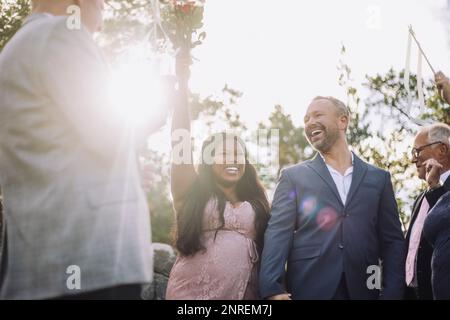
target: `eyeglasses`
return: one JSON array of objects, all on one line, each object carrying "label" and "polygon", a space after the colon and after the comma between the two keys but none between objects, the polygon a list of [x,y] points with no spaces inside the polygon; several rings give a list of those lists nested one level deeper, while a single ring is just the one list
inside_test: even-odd
[{"label": "eyeglasses", "polygon": [[418,148],[412,148],[411,153],[413,159],[417,159],[420,155],[420,154],[424,149],[433,145],[439,144],[443,144],[443,142],[439,141],[437,141],[432,143],[424,145]]}]

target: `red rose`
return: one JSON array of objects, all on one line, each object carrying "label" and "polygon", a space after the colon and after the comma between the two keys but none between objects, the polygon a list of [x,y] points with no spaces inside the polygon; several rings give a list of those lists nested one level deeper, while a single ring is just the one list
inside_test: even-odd
[{"label": "red rose", "polygon": [[192,2],[188,2],[188,3],[183,4],[181,8],[182,12],[185,14],[189,14],[191,11],[193,7],[193,3]]}]

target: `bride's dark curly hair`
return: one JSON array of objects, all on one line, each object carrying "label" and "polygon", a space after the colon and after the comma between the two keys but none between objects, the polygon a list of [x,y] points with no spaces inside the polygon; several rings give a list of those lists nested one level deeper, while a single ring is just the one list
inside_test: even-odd
[{"label": "bride's dark curly hair", "polygon": [[[221,229],[224,225],[224,212],[226,201],[225,196],[218,186],[212,168],[212,164],[206,164],[202,160],[198,168],[198,175],[188,194],[180,212],[177,212],[177,220],[175,234],[175,246],[182,255],[186,256],[193,255],[198,252],[205,249],[201,241],[201,236],[203,228],[202,224],[204,212],[207,202],[212,198],[217,200],[217,204],[221,225],[216,231]],[[247,149],[243,141],[237,136],[233,134],[231,137],[238,141],[245,151],[245,172],[235,186],[236,193],[240,201],[246,201],[250,203],[255,213],[255,225],[258,246],[262,248],[264,234],[270,215],[270,206],[264,189],[257,175],[255,167],[249,162]],[[211,136],[205,140],[202,146],[202,156],[206,147],[212,143],[218,138],[224,140],[230,138],[230,133],[219,133]]]}]

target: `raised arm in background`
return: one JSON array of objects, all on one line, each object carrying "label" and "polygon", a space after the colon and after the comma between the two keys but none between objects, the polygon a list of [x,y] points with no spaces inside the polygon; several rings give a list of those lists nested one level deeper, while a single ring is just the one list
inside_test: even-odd
[{"label": "raised arm in background", "polygon": [[443,99],[449,104],[450,104],[450,81],[448,77],[443,73],[440,71],[438,71],[435,76],[436,85],[437,85],[440,94]]},{"label": "raised arm in background", "polygon": [[[173,155],[171,169],[171,190],[174,203],[174,207],[177,212],[182,208],[186,196],[190,188],[193,184],[197,176],[194,166],[193,161],[190,131],[190,117],[188,96],[189,92],[188,86],[190,57],[189,52],[184,49],[177,58],[177,62],[176,71],[178,79],[178,89],[176,92],[175,103],[172,122],[172,149],[181,143],[184,147],[181,152]],[[185,161],[181,163],[174,161],[174,157],[179,157],[182,159],[189,159],[189,161]],[[182,152],[189,152],[189,155],[182,154]]]}]

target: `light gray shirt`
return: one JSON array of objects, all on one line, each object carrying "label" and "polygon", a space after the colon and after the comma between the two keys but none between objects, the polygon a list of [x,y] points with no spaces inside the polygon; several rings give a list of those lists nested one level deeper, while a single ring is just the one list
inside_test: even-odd
[{"label": "light gray shirt", "polygon": [[41,299],[81,293],[125,284],[148,283],[152,278],[152,256],[149,211],[140,183],[137,156],[137,150],[156,127],[150,120],[141,128],[131,128],[111,112],[112,102],[108,92],[109,69],[87,29],[69,30],[66,25],[66,17],[56,17],[45,14],[33,14],[0,53],[0,183],[4,197],[5,244],[0,273],[0,299]]}]

